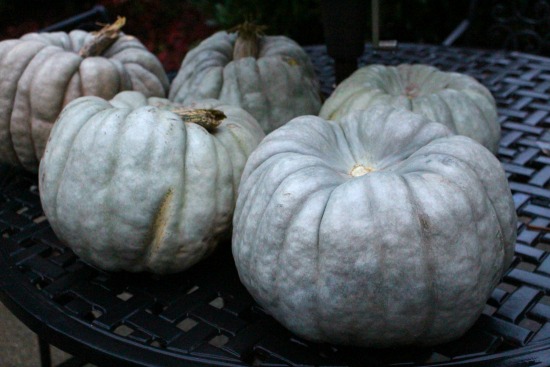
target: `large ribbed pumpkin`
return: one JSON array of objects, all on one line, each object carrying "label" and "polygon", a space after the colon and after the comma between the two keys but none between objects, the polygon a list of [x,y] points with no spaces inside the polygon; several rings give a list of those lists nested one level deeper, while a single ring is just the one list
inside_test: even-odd
[{"label": "large ribbed pumpkin", "polygon": [[413,344],[430,345],[445,342],[460,337],[476,321],[492,291],[511,262],[516,234],[516,215],[510,190],[502,167],[492,153],[470,138],[453,134],[445,126],[408,111],[387,106],[379,106],[362,111],[356,111],[336,121],[327,121],[317,117],[299,117],[267,136],[250,157],[244,170],[234,217],[233,252],[240,279],[260,305],[290,330],[303,337],[317,342],[383,347]]},{"label": "large ribbed pumpkin", "polygon": [[185,108],[172,104],[167,99],[148,98],[137,92],[122,92],[109,102],[97,97],[81,97],[67,106],[54,126],[40,166],[39,177],[40,196],[44,211],[55,233],[85,261],[106,270],[149,271],[156,273],[171,273],[186,269],[211,253],[223,236],[228,236],[239,183],[246,158],[265,135],[254,118],[244,110],[214,101],[207,101]]},{"label": "large ribbed pumpkin", "polygon": [[336,119],[355,109],[365,109],[371,106],[383,104],[404,108],[423,115],[434,121],[443,123],[455,133],[467,136],[479,142],[493,152],[497,152],[500,139],[500,126],[497,120],[496,103],[489,90],[475,79],[467,75],[455,72],[444,72],[432,66],[419,64],[412,65],[404,64],[398,66],[370,65],[359,69],[340,84],[325,102],[319,116],[326,119]]},{"label": "large ribbed pumpkin", "polygon": [[321,106],[319,85],[309,58],[302,48],[292,40],[283,36],[267,36],[259,34],[252,25],[246,24],[236,33],[219,32],[205,40],[187,54],[182,63],[181,67],[170,88],[169,99],[182,103],[208,98],[218,99],[226,103],[242,107],[256,118],[266,133],[271,131],[298,116],[318,113]]},{"label": "large ribbed pumpkin", "polygon": [[79,30],[68,33],[63,32],[45,33],[30,33],[18,39],[6,40],[0,43],[0,162],[21,166],[32,171],[36,171],[47,141],[52,125],[65,105],[75,98],[86,95],[93,95],[109,99],[122,90],[134,90],[142,92],[149,96],[165,97],[168,89],[168,79],[158,59],[143,46],[135,37],[115,33],[114,29],[110,27],[111,44],[97,42],[105,32],[98,35]]}]

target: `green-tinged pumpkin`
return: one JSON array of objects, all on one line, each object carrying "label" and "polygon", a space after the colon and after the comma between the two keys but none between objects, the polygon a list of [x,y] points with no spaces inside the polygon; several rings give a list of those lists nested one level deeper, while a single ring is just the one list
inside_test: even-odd
[{"label": "green-tinged pumpkin", "polygon": [[142,92],[149,96],[165,97],[169,86],[168,79],[158,59],[151,53],[134,37],[122,34],[118,31],[125,21],[121,19],[116,23],[95,34],[79,30],[49,33],[29,33],[18,39],[4,40],[0,44],[0,162],[20,166],[32,171],[37,171],[52,125],[65,105],[75,98],[86,95],[93,95],[109,99],[122,90],[134,90]]},{"label": "green-tinged pumpkin", "polygon": [[107,270],[149,271],[156,273],[172,273],[186,269],[211,253],[222,238],[228,236],[242,170],[250,153],[265,135],[254,118],[244,110],[215,101],[204,101],[184,108],[161,98],[147,98],[139,92],[122,92],[109,101],[96,97],[80,97],[66,106],[53,128],[39,170],[40,197],[45,214],[58,237],[86,262]]},{"label": "green-tinged pumpkin", "polygon": [[230,104],[242,107],[256,118],[266,133],[270,132],[297,116],[312,114],[317,114],[321,106],[319,84],[308,56],[298,44],[285,36],[264,36],[251,24],[246,24],[236,33],[219,32],[205,40],[187,54],[182,63],[181,67],[170,88],[169,99],[181,103],[185,103],[206,98],[214,98]]},{"label": "green-tinged pumpkin", "polygon": [[334,122],[311,116],[296,118],[266,137],[250,157],[244,170],[234,217],[232,250],[241,281],[264,309],[294,333],[313,341],[362,346],[384,347],[406,345],[433,345],[457,338],[472,326],[481,313],[491,293],[512,261],[516,232],[516,215],[511,193],[502,167],[491,152],[470,138],[453,134],[447,127],[412,112],[387,106],[378,106],[365,110],[355,111]]},{"label": "green-tinged pumpkin", "polygon": [[326,119],[337,119],[355,109],[365,109],[371,106],[383,104],[404,108],[423,115],[434,121],[442,123],[458,134],[467,136],[479,142],[493,152],[497,152],[501,134],[497,116],[496,103],[489,90],[472,77],[455,72],[444,72],[432,66],[419,64],[412,65],[403,64],[398,66],[371,65],[359,69],[340,84],[325,102],[319,115]]}]

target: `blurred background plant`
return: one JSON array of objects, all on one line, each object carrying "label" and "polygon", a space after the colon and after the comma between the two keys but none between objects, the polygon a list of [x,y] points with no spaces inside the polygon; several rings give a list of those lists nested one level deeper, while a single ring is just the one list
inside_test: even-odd
[{"label": "blurred background plant", "polygon": [[289,0],[269,1],[247,0],[189,0],[193,5],[208,17],[210,23],[221,29],[229,29],[247,20],[252,20],[256,23],[267,26],[266,34],[285,34],[303,45],[323,42],[323,31],[319,6],[319,0]]},{"label": "blurred background plant", "polygon": [[124,16],[128,19],[123,31],[128,34],[136,36],[147,48],[158,56],[166,70],[173,71],[178,69],[185,54],[191,47],[217,30],[213,25],[207,22],[206,15],[202,13],[190,1],[172,0],[81,0],[77,2],[57,0],[40,1],[30,0],[0,0],[0,39],[18,38],[26,33],[35,31],[90,9],[96,5],[102,5],[106,8],[110,18],[115,19],[117,15]]},{"label": "blurred background plant", "polygon": [[[249,18],[256,19],[257,22],[268,26],[267,33],[276,34],[285,34],[302,44],[323,43],[323,36],[319,0],[281,0],[276,2],[252,0],[189,0],[215,24],[223,29],[229,28]],[[380,1],[380,29],[381,37],[388,39],[394,39],[405,42],[441,43],[445,36],[451,32],[458,23],[468,15],[469,1],[435,0],[398,0],[398,1]],[[365,21],[370,29],[371,21],[369,16]],[[370,32],[365,35],[365,41],[370,41]]]},{"label": "blurred background plant", "polygon": [[[245,20],[251,20],[267,26],[266,34],[285,34],[303,45],[324,43],[319,0],[287,0],[271,1],[249,0],[81,0],[77,2],[57,0],[0,0],[0,39],[16,38],[90,9],[96,5],[104,5],[112,19],[119,15],[127,17],[127,22],[124,31],[137,37],[158,57],[168,71],[177,70],[186,52],[201,40],[218,30],[231,28]],[[469,13],[470,1],[436,0],[396,0],[380,2],[380,39],[392,39],[405,42],[440,44]],[[492,47],[493,43],[484,36],[487,27],[483,20],[488,18],[497,1],[493,0],[478,1],[476,11],[480,22],[471,26],[467,36],[463,37],[456,45],[461,45],[466,41],[475,47]],[[535,9],[532,4],[549,3],[541,0],[515,0],[508,3],[517,3],[521,6]],[[370,16],[365,19],[369,30],[365,36],[365,41],[370,41]]]},{"label": "blurred background plant", "polygon": [[[380,1],[380,38],[402,42],[442,44],[461,22],[467,19],[470,25],[467,29],[452,45],[483,48],[516,50],[550,55],[550,0],[396,0],[392,1]],[[190,0],[213,24],[222,29],[227,29],[247,19],[255,19],[259,23],[268,26],[266,33],[288,35],[303,45],[324,43],[323,28],[321,23],[320,0],[281,0],[276,2],[252,0]],[[371,20],[370,16],[365,19],[367,29],[371,30]],[[370,30],[364,37],[367,42],[371,40]]]}]

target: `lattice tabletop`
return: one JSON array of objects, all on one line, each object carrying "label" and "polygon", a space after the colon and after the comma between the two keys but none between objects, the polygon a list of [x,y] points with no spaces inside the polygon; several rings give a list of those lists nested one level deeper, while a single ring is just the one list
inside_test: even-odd
[{"label": "lattice tabletop", "polygon": [[[43,215],[39,200],[36,176],[0,165],[0,299],[26,324],[49,342],[99,365],[177,366],[214,365],[233,366],[358,365],[433,365],[512,366],[550,362],[550,163],[550,59],[519,53],[492,52],[405,44],[393,52],[374,52],[367,46],[360,65],[373,63],[398,64],[403,62],[432,64],[446,71],[456,71],[472,75],[489,88],[497,100],[500,121],[503,131],[499,157],[507,173],[519,218],[515,258],[503,281],[493,293],[481,317],[470,331],[459,340],[436,347],[383,350],[347,348],[309,343],[291,334],[265,313],[255,303],[238,280],[228,243],[222,245],[215,255],[187,272],[161,277],[146,274],[106,273],[84,264],[56,238]],[[323,46],[306,47],[321,80],[323,93],[327,96],[333,88],[332,62]]]}]

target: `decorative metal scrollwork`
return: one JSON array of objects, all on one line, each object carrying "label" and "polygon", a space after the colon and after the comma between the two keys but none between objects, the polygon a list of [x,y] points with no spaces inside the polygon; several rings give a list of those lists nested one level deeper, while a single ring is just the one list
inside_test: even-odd
[{"label": "decorative metal scrollwork", "polygon": [[550,55],[550,1],[540,0],[509,0],[507,1],[494,1],[491,13],[492,24],[487,31],[489,44],[493,46],[510,50],[517,50],[533,53]]}]

